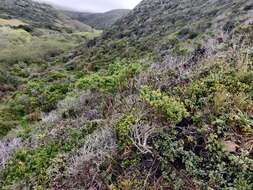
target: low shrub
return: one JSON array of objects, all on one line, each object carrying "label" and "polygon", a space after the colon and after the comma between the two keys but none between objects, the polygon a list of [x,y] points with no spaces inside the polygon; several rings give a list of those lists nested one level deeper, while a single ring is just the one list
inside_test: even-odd
[{"label": "low shrub", "polygon": [[154,108],[159,112],[165,115],[168,120],[173,124],[177,124],[179,122],[185,117],[189,114],[188,113],[184,105],[179,99],[173,97],[167,96],[169,95],[164,94],[158,90],[156,91],[151,90],[149,87],[146,86],[142,87],[142,88],[140,93],[141,99],[148,103],[150,106]]},{"label": "low shrub", "polygon": [[[223,146],[216,134],[211,133],[206,138],[206,144],[202,141],[199,140],[199,135],[195,128],[193,134],[187,134],[187,130],[182,129],[180,133],[174,128],[172,128],[160,133],[156,141],[154,141],[154,146],[159,155],[162,176],[173,189],[184,189],[189,186],[189,180],[192,189],[203,189],[207,188],[220,189],[251,189],[248,187],[252,187],[252,170],[250,168],[253,163],[247,156],[247,152],[245,155],[237,156],[231,154],[224,150]],[[187,180],[185,180],[185,176],[187,176]]]},{"label": "low shrub", "polygon": [[[58,154],[63,153],[68,153],[74,149],[78,149],[84,144],[87,139],[88,135],[93,133],[99,127],[97,123],[88,123],[79,129],[66,129],[65,134],[66,135],[65,139],[49,139],[46,144],[40,146],[33,149],[26,147],[19,149],[13,156],[6,164],[5,168],[0,172],[0,184],[3,189],[9,189],[13,185],[19,184],[21,182],[25,182],[27,187],[34,189],[35,188],[40,187],[43,189],[46,187],[49,180],[48,175],[48,170],[51,165],[53,160]],[[22,134],[21,137],[24,138],[26,134]],[[26,129],[25,128],[26,132],[32,132]]]},{"label": "low shrub", "polygon": [[46,171],[50,164],[50,159],[57,155],[59,148],[60,147],[56,144],[54,143],[50,143],[46,145],[34,150],[22,149],[16,152],[13,158],[8,163],[6,167],[2,172],[0,175],[2,179],[5,179],[4,182],[0,182],[0,183],[2,187],[6,187],[9,185],[14,185],[13,183],[17,182],[23,179],[31,180],[32,177],[36,176],[36,185],[46,185],[42,183],[49,179],[47,179]]},{"label": "low shrub", "polygon": [[76,82],[76,87],[80,89],[98,89],[104,91],[112,91],[116,89],[117,87],[124,86],[128,79],[133,77],[140,72],[141,67],[142,68],[140,64],[135,64],[137,63],[127,65],[123,65],[119,63],[117,64],[118,63],[110,65],[108,71],[105,75],[101,72],[98,72],[87,76],[80,79]]},{"label": "low shrub", "polygon": [[17,94],[16,97],[15,102],[23,107],[25,113],[29,114],[35,111],[39,111],[48,112],[56,108],[58,101],[63,99],[67,94],[69,90],[69,82],[63,82],[63,81],[48,83],[50,84],[46,84],[41,81],[36,82],[34,81],[30,81],[26,86],[25,91]]},{"label": "low shrub", "polygon": [[19,119],[20,117],[16,111],[16,109],[15,107],[11,107],[11,105],[7,105],[9,104],[5,105],[1,105],[0,108],[0,138],[4,136],[12,129],[16,127],[19,123]]},{"label": "low shrub", "polygon": [[114,127],[116,132],[117,141],[117,145],[120,152],[121,151],[125,149],[125,148],[130,146],[132,143],[131,139],[130,138],[130,127],[135,124],[135,119],[134,115],[130,114],[126,114],[118,121]]}]

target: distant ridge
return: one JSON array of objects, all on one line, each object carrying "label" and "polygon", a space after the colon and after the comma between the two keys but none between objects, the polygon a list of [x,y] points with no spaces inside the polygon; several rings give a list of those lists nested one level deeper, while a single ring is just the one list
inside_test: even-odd
[{"label": "distant ridge", "polygon": [[0,18],[5,19],[18,19],[34,27],[45,28],[55,30],[78,30],[87,31],[92,30],[92,28],[78,21],[72,19],[53,7],[53,6],[44,3],[40,3],[30,0],[0,0]]},{"label": "distant ridge", "polygon": [[81,12],[67,11],[69,10],[63,11],[66,15],[67,15],[73,19],[77,20],[83,23],[91,26],[97,29],[105,29],[110,27],[118,20],[123,17],[127,15],[130,11],[129,9],[116,9],[107,12],[101,13],[97,13]]}]

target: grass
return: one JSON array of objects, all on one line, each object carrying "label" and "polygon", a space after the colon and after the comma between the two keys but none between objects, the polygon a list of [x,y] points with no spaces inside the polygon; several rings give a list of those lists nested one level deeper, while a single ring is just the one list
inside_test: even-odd
[{"label": "grass", "polygon": [[102,34],[102,31],[98,30],[97,30],[93,32],[76,32],[72,34],[75,36],[81,36],[83,38],[88,39],[92,39],[98,37]]},{"label": "grass", "polygon": [[22,20],[14,19],[4,19],[0,18],[0,26],[9,26],[14,27],[23,26],[27,25],[27,24],[21,21]]}]

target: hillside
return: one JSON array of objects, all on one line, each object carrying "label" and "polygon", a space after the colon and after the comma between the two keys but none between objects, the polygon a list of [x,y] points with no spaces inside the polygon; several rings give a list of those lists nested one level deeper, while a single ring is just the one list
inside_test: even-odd
[{"label": "hillside", "polygon": [[[156,57],[162,57],[167,54],[182,55],[190,54],[195,50],[198,45],[205,46],[210,46],[209,40],[214,39],[223,38],[228,34],[230,34],[238,23],[251,23],[252,15],[251,5],[248,0],[228,1],[225,0],[221,1],[206,0],[190,1],[187,0],[180,4],[176,1],[155,1],[151,3],[147,0],[144,0],[131,12],[125,17],[117,22],[111,29],[105,31],[101,39],[96,41],[94,51],[96,51],[98,47],[105,54],[96,56],[97,54],[88,48],[92,55],[90,56],[85,55],[82,59],[89,59],[100,62],[110,62],[110,59],[116,56],[128,57],[144,55],[152,54]],[[76,51],[77,55],[82,54],[87,49],[84,47]],[[90,42],[87,46],[89,47],[94,45]]]},{"label": "hillside", "polygon": [[46,4],[41,4],[37,2],[35,2],[31,0],[0,0],[0,18],[9,20],[12,19],[18,19],[27,24],[31,25],[31,27],[37,27],[55,30],[74,30],[91,31],[92,29],[91,27],[82,23],[72,19],[63,14],[59,11],[55,9],[51,6]]},{"label": "hillside", "polygon": [[[141,189],[150,190],[162,189],[181,190],[199,190],[203,189],[218,190],[251,190],[253,186],[253,30],[253,5],[251,0],[181,0],[143,0],[136,8],[96,37],[88,38],[79,45],[50,58],[46,57],[39,64],[35,61],[30,62],[15,60],[9,72],[11,77],[14,72],[20,80],[7,77],[3,83],[7,81],[12,84],[16,81],[20,83],[13,87],[12,93],[4,96],[0,103],[0,186],[3,190],[16,189],[60,189],[137,190]],[[22,38],[21,43],[29,38]],[[2,74],[7,69],[3,67]]]},{"label": "hillside", "polygon": [[[14,115],[16,114],[6,114],[5,110],[6,108],[6,102],[5,98],[9,98],[22,90],[25,85],[30,81],[36,80],[38,81],[43,80],[50,75],[50,72],[55,73],[63,68],[65,64],[62,60],[64,59],[64,53],[67,53],[68,51],[81,43],[100,35],[100,31],[95,30],[88,26],[73,20],[54,9],[50,5],[35,3],[29,0],[12,0],[8,1],[2,0],[0,2],[0,58],[0,137],[6,134],[11,128],[16,126],[18,120]],[[51,82],[56,82],[52,80]]]},{"label": "hillside", "polygon": [[74,19],[93,27],[93,28],[100,29],[107,29],[111,27],[116,21],[125,16],[130,12],[130,10],[124,9],[115,9],[117,10],[113,10],[103,13],[81,13],[68,11],[64,11],[65,14]]},{"label": "hillside", "polygon": [[55,9],[51,6],[46,4],[42,4],[29,0],[0,0],[0,38],[1,42],[0,47],[0,70],[1,74],[0,79],[0,99],[8,92],[13,90],[19,86],[16,84],[21,84],[23,80],[22,78],[27,78],[28,71],[18,71],[18,69],[29,69],[28,65],[33,65],[34,69],[37,69],[46,65],[42,66],[41,62],[45,63],[50,60],[86,40],[94,37],[100,34],[100,31],[96,31],[91,27],[80,22],[72,19]]}]

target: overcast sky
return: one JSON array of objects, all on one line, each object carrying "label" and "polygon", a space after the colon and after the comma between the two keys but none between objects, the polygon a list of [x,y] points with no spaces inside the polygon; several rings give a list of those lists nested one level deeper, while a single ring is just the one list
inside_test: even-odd
[{"label": "overcast sky", "polygon": [[63,7],[64,7],[75,10],[82,11],[102,12],[103,12],[114,9],[131,9],[135,7],[141,0],[36,0],[34,1],[39,1],[49,3]]}]

